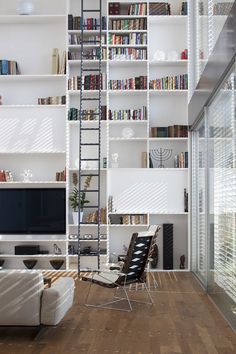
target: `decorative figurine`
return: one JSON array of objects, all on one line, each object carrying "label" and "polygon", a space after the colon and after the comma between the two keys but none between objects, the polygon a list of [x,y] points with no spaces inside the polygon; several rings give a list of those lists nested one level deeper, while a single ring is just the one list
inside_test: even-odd
[{"label": "decorative figurine", "polygon": [[54,244],[54,254],[57,255],[61,255],[62,253],[61,248],[56,245],[58,244]]},{"label": "decorative figurine", "polygon": [[29,182],[31,177],[33,176],[31,171],[30,169],[26,170],[26,168],[21,175],[22,177],[23,175],[23,181],[25,182]]}]

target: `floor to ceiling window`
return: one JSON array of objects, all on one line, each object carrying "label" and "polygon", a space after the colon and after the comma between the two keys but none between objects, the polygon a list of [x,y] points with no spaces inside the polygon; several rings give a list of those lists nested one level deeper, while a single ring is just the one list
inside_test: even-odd
[{"label": "floor to ceiling window", "polygon": [[235,65],[208,107],[206,107],[204,116],[192,135],[192,250],[192,269],[203,285],[208,293],[236,329],[236,135],[235,76]]}]

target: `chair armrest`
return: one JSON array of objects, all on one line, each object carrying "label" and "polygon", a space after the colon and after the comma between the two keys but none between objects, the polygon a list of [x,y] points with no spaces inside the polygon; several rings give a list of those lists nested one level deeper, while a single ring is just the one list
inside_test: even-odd
[{"label": "chair armrest", "polygon": [[100,269],[88,268],[87,266],[86,270],[91,272],[94,273],[100,273],[109,274],[114,273],[120,275],[124,275],[126,276],[127,274],[114,270],[109,270],[111,271]]},{"label": "chair armrest", "polygon": [[74,293],[74,279],[70,277],[62,277],[52,284],[51,288],[44,289],[42,296],[41,311],[41,323],[45,325],[56,325],[60,322],[67,312],[71,307],[73,303]]}]

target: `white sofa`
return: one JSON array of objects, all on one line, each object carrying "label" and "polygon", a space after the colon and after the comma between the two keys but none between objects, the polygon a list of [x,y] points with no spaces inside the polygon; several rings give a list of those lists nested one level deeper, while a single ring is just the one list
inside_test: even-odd
[{"label": "white sofa", "polygon": [[70,277],[62,277],[60,278],[52,284],[51,288],[44,289],[43,276],[41,272],[30,270],[0,270],[0,326],[28,326],[49,325],[57,325],[62,319],[73,304],[74,292],[74,280]]}]

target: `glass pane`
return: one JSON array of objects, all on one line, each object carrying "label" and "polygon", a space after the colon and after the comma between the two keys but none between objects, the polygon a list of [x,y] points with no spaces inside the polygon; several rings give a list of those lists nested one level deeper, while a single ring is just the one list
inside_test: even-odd
[{"label": "glass pane", "polygon": [[232,73],[226,80],[224,85],[213,101],[209,108],[208,116],[209,134],[209,149],[208,153],[209,159],[209,222],[208,229],[209,233],[208,242],[209,253],[208,291],[229,319],[232,324],[236,325],[236,308],[235,304],[236,298],[236,131],[235,108],[235,73]]},{"label": "glass pane", "polygon": [[206,263],[206,214],[205,205],[206,191],[205,187],[206,169],[206,141],[205,118],[197,128],[193,135],[192,156],[193,161],[192,170],[192,254],[193,260],[192,265],[192,269],[196,274],[205,287],[206,285],[207,274]]}]

